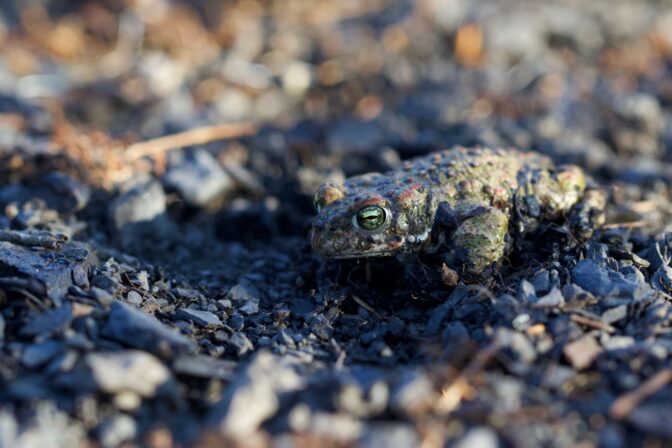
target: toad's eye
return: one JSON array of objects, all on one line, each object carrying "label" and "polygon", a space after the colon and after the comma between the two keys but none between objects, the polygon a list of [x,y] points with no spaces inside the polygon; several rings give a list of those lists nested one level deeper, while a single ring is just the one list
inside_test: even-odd
[{"label": "toad's eye", "polygon": [[353,220],[356,224],[359,227],[366,230],[373,230],[378,228],[384,224],[386,219],[386,212],[381,206],[367,206],[358,211]]}]

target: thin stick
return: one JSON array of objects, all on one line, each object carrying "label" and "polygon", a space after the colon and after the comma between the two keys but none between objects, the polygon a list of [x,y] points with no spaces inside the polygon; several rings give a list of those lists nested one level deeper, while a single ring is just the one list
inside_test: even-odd
[{"label": "thin stick", "polygon": [[667,368],[658,372],[635,389],[621,396],[613,402],[609,409],[609,415],[614,419],[619,420],[627,417],[630,413],[638,404],[664,387],[672,380],[672,368]]},{"label": "thin stick", "polygon": [[247,122],[241,123],[228,123],[191,129],[186,131],[153,139],[133,144],[128,147],[124,154],[127,160],[134,161],[144,157],[152,157],[168,151],[189,146],[205,144],[213,141],[240,137],[250,135],[257,131],[257,127],[254,124]]},{"label": "thin stick", "polygon": [[375,315],[376,317],[380,317],[380,314],[372,307],[363,300],[357,296],[352,294],[351,295],[351,296],[356,303],[357,303],[368,311]]},{"label": "thin stick", "polygon": [[606,230],[622,228],[639,228],[647,226],[647,222],[643,221],[632,221],[634,222],[619,223],[615,223],[605,224],[600,227],[600,229]]},{"label": "thin stick", "polygon": [[46,231],[32,231],[0,230],[0,241],[4,241],[19,245],[28,246],[34,246],[43,247],[49,249],[57,249],[68,241],[68,239],[65,235],[57,234],[53,234]]},{"label": "thin stick", "polygon": [[570,320],[576,323],[589,327],[605,331],[611,333],[615,332],[616,330],[614,327],[604,322],[589,318],[584,316],[574,314],[570,316]]}]

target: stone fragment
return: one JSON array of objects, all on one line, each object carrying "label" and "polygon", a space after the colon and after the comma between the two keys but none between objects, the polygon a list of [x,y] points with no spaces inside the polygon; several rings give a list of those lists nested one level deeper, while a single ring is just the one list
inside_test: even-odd
[{"label": "stone fragment", "polygon": [[96,431],[99,442],[106,448],[119,447],[125,442],[133,440],[137,434],[138,429],[135,420],[131,417],[125,414],[120,413],[106,420],[98,427]]},{"label": "stone fragment", "polygon": [[213,411],[212,418],[213,424],[217,426],[222,435],[236,439],[241,439],[255,432],[263,422],[275,414],[279,407],[279,394],[290,390],[294,390],[302,385],[302,381],[294,371],[289,361],[275,356],[267,352],[263,351],[258,353],[244,369],[237,374],[227,388],[222,400]]},{"label": "stone fragment", "polygon": [[250,285],[243,283],[239,283],[231,288],[227,294],[227,298],[237,307],[240,312],[246,315],[253,315],[259,313],[259,302],[258,293],[255,288]]},{"label": "stone fragment", "polygon": [[244,333],[238,332],[232,335],[228,342],[229,346],[237,356],[241,356],[253,350],[254,350],[254,346]]},{"label": "stone fragment", "polygon": [[190,350],[194,345],[191,341],[179,333],[170,329],[155,318],[132,306],[119,301],[114,301],[111,306],[107,322],[102,329],[102,334],[108,338],[132,347],[148,351],[163,356],[170,356],[186,350]]},{"label": "stone fragment", "polygon": [[582,370],[590,366],[593,362],[602,352],[602,348],[594,338],[590,335],[586,335],[568,344],[562,349],[565,356],[573,367],[577,370]]},{"label": "stone fragment", "polygon": [[179,318],[191,321],[203,327],[221,327],[222,323],[219,317],[215,314],[209,311],[200,310],[189,308],[181,308],[177,310],[176,315]]},{"label": "stone fragment", "polygon": [[36,368],[46,364],[63,350],[62,344],[52,340],[48,340],[43,342],[33,344],[26,347],[21,356],[21,361],[23,365],[29,368]]},{"label": "stone fragment", "polygon": [[53,299],[60,299],[73,284],[73,268],[79,266],[86,268],[92,263],[94,258],[84,244],[76,242],[71,242],[53,250],[35,250],[0,240],[0,269],[6,270],[13,273],[13,277],[26,282],[21,286],[37,295],[45,294]]},{"label": "stone fragment", "polygon": [[497,435],[493,430],[487,427],[477,427],[469,430],[455,445],[456,448],[497,448],[500,446]]},{"label": "stone fragment", "polygon": [[238,364],[232,361],[221,359],[217,359],[210,356],[198,355],[181,355],[174,360],[173,367],[174,373],[201,378],[210,378],[230,381],[233,376]]},{"label": "stone fragment", "polygon": [[25,325],[21,328],[20,333],[25,336],[36,336],[59,331],[67,327],[73,318],[71,305],[67,304],[47,311],[34,317]]},{"label": "stone fragment", "polygon": [[187,204],[196,207],[202,207],[225,194],[233,188],[235,184],[231,178],[223,169],[217,160],[205,150],[197,150],[172,164],[163,179],[167,189],[175,190]]},{"label": "stone fragment", "polygon": [[154,356],[148,353],[137,350],[127,350],[118,352],[101,352],[88,354],[85,359],[86,364],[91,370],[97,384],[104,393],[117,394],[124,392],[131,392],[143,397],[151,397],[155,395],[158,388],[167,382],[171,377],[170,371]]}]

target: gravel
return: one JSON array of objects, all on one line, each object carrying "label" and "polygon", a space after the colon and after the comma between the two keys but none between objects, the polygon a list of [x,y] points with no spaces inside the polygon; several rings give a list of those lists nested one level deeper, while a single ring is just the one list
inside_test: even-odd
[{"label": "gravel", "polygon": [[[462,446],[670,446],[672,284],[672,114],[670,13],[663,2],[466,2],[224,2],[140,2],[5,1],[0,10],[0,447],[89,446]],[[497,274],[477,284],[465,284],[435,256],[326,262],[309,249],[313,194],[319,184],[361,174],[400,168],[405,160],[455,145],[509,146],[546,153],[558,164],[577,163],[608,192],[607,223],[587,243],[574,240],[561,218],[522,238]],[[249,134],[220,138],[236,120],[249,120]]]}]

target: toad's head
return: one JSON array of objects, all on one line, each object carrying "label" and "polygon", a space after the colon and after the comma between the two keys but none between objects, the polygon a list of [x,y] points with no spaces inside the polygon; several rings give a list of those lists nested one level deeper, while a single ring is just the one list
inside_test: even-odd
[{"label": "toad's head", "polygon": [[428,189],[425,185],[399,182],[376,173],[352,178],[342,185],[331,183],[323,184],[315,194],[315,207],[318,213],[313,223],[311,241],[313,249],[328,258],[356,258],[392,255],[402,252],[413,252],[427,242],[432,221],[427,214]]}]

